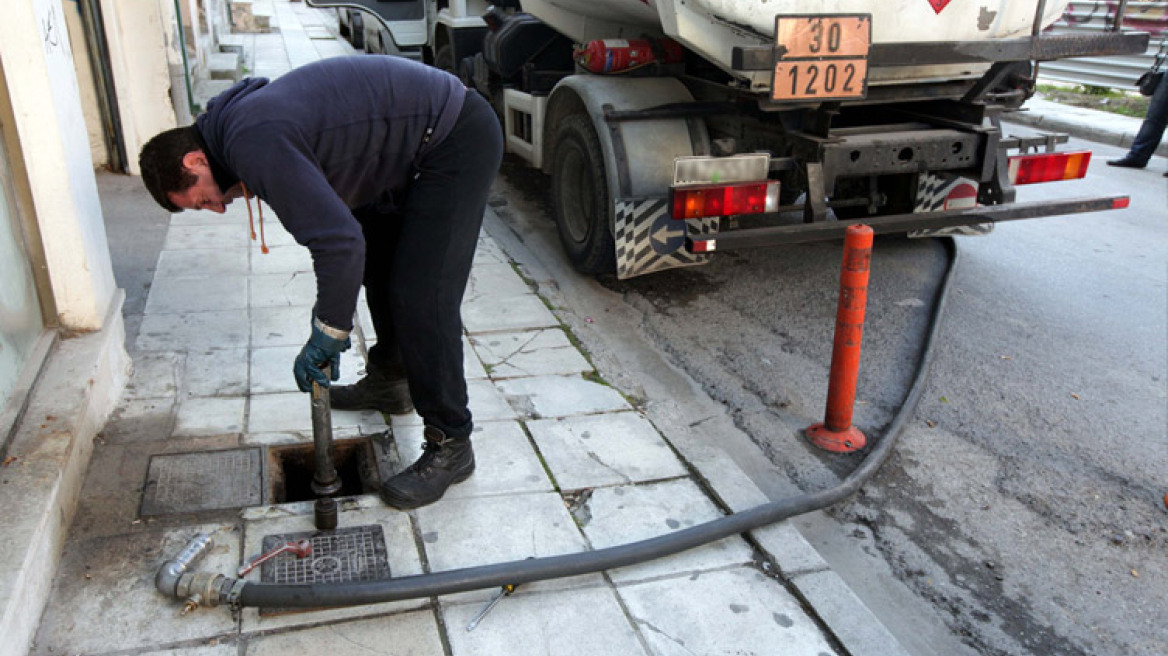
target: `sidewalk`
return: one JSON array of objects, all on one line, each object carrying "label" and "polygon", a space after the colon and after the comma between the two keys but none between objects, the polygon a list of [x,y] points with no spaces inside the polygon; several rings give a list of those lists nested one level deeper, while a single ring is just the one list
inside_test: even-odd
[{"label": "sidewalk", "polygon": [[[1010,113],[1003,116],[1003,121],[1031,126],[1048,132],[1064,132],[1076,137],[1114,146],[1129,148],[1142,123],[1142,119],[1086,108],[1068,106],[1033,97],[1026,104],[1023,111]],[[1161,141],[1156,151],[1156,155],[1168,158],[1168,139]],[[1105,165],[1101,162],[1095,165]]]},{"label": "sidewalk", "polygon": [[[419,417],[336,411],[332,419],[342,475],[350,485],[335,533],[317,533],[303,487],[312,441],[309,397],[295,390],[290,366],[305,337],[315,291],[310,256],[273,220],[265,223],[270,255],[248,240],[246,208],[239,201],[224,215],[185,212],[169,218],[148,297],[127,300],[128,344],[135,370],[121,404],[96,445],[77,512],[32,653],[37,655],[84,654],[258,655],[284,653],[463,655],[623,655],[672,653],[898,654],[904,651],[792,526],[784,523],[659,560],[601,573],[527,584],[497,606],[472,633],[465,628],[493,594],[491,590],[349,608],[303,612],[201,609],[180,617],[181,603],[154,590],[155,571],[196,533],[211,533],[215,546],[196,569],[230,576],[245,559],[262,551],[265,538],[310,537],[315,551],[301,562],[287,556],[245,576],[250,581],[320,581],[403,576],[602,548],[664,534],[764,502],[765,498],[726,457],[686,458],[615,389],[604,383],[553,314],[488,235],[481,238],[463,308],[465,362],[476,429],[477,472],[435,504],[406,514],[387,508],[364,481],[418,457],[422,440]],[[303,35],[334,25],[331,12],[273,0],[277,34],[248,36],[256,70],[276,75],[283,67],[347,52],[344,42]],[[354,348],[342,356],[342,384],[360,376],[364,352],[375,340],[367,315],[359,314]],[[146,191],[102,178],[101,191],[124,202],[111,205],[141,212]],[[129,242],[110,241],[115,260],[128,256]],[[107,223],[124,218],[107,211]]]}]

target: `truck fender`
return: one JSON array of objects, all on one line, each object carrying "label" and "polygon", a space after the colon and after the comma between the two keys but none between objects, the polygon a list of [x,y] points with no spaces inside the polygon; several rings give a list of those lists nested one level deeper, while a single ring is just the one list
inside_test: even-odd
[{"label": "truck fender", "polygon": [[669,217],[668,194],[672,183],[675,157],[709,153],[709,137],[704,122],[697,118],[679,118],[613,121],[605,119],[609,113],[635,111],[678,103],[692,103],[694,98],[681,82],[673,78],[621,78],[574,74],[560,81],[549,96],[543,124],[543,155],[541,161],[545,173],[551,174],[558,125],[569,116],[587,112],[600,144],[612,207],[610,227],[615,241],[618,277],[625,278],[663,269],[705,263],[709,256],[686,253],[684,246],[686,234],[709,234],[717,230],[717,220],[689,220],[684,229]]}]

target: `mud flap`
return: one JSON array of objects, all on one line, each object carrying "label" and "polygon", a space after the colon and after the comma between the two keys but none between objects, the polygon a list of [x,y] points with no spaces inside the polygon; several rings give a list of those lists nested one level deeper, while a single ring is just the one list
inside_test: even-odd
[{"label": "mud flap", "polygon": [[716,234],[718,230],[718,219],[694,219],[681,222],[671,218],[668,211],[668,202],[664,197],[634,200],[617,200],[615,207],[615,224],[614,235],[618,278],[624,279],[671,268],[704,264],[709,261],[709,255],[688,253],[684,248],[687,236],[705,236]]},{"label": "mud flap", "polygon": [[[926,213],[940,211],[973,208],[976,204],[979,183],[974,179],[945,172],[927,172],[919,175],[914,213]],[[972,236],[987,235],[993,231],[994,226],[992,222],[963,226],[955,226],[914,230],[908,231],[907,236],[911,238],[921,238],[947,236]]]}]

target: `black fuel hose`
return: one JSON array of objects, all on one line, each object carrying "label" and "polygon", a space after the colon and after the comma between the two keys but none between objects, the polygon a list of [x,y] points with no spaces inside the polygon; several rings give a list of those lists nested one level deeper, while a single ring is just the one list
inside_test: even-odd
[{"label": "black fuel hose", "polygon": [[246,582],[238,592],[237,604],[243,606],[274,607],[334,607],[360,605],[434,596],[585,574],[627,566],[670,555],[832,505],[852,495],[877,472],[889,456],[907,422],[913,415],[924,388],[958,256],[956,245],[951,238],[940,239],[948,253],[948,265],[930,317],[922,353],[915,370],[913,381],[903,403],[883,436],[856,469],[835,487],[769,503],[702,524],[642,541],[591,551],[465,568],[377,581],[309,584],[271,584]]}]

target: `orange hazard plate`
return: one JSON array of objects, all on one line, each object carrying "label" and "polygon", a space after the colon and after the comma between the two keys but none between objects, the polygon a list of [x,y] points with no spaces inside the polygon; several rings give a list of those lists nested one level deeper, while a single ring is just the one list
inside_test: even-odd
[{"label": "orange hazard plate", "polygon": [[776,66],[772,92],[773,100],[825,100],[864,97],[866,93],[867,59],[840,59],[836,60],[779,62]]},{"label": "orange hazard plate", "polygon": [[776,47],[779,54],[772,86],[772,99],[777,100],[821,100],[865,97],[867,88],[867,60],[871,38],[871,16],[867,14],[850,15],[778,16],[776,20]]}]

